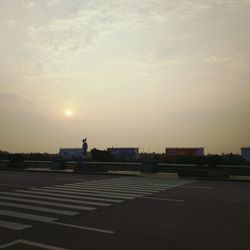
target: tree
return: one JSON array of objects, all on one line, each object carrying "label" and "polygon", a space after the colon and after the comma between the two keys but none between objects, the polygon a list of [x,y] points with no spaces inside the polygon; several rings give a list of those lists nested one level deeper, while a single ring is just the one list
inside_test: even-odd
[{"label": "tree", "polygon": [[106,150],[99,150],[95,148],[90,151],[90,152],[92,156],[92,159],[98,161],[110,161],[112,160],[112,156],[111,153]]}]

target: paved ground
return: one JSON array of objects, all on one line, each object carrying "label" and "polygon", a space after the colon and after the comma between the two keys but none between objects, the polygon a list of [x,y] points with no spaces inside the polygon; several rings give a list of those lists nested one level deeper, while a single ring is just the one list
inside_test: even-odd
[{"label": "paved ground", "polygon": [[249,249],[250,227],[250,183],[236,182],[200,181],[147,177],[129,177],[97,175],[85,175],[50,173],[39,173],[8,171],[0,171],[0,249],[34,250],[49,249],[53,250],[70,249],[112,249],[161,250],[170,249],[183,250],[190,249],[195,250],[218,249]]}]

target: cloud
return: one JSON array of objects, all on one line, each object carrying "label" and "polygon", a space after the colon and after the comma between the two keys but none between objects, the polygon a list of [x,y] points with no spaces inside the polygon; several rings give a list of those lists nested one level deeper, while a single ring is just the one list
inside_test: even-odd
[{"label": "cloud", "polygon": [[249,55],[245,55],[238,53],[236,54],[231,55],[227,55],[221,56],[223,55],[212,56],[208,57],[205,61],[208,63],[213,64],[226,64],[233,67],[238,68],[245,69],[249,69],[250,67]]},{"label": "cloud", "polygon": [[240,60],[235,61],[233,64],[234,67],[248,70],[250,69],[250,64],[249,60],[247,61],[243,59],[238,59]]},{"label": "cloud", "polygon": [[[210,14],[215,11],[228,10],[244,5],[248,5],[248,1],[230,0],[218,0],[202,2],[195,0],[177,0],[173,1],[157,0],[144,0],[140,1],[128,0],[105,0],[84,1],[48,0],[46,3],[49,8],[59,4],[63,1],[63,9],[58,9],[62,12],[48,19],[47,23],[40,26],[33,25],[28,28],[28,32],[30,37],[29,47],[33,53],[35,64],[43,65],[44,74],[47,74],[56,71],[64,71],[63,65],[72,61],[84,52],[89,51],[94,51],[95,45],[102,39],[119,31],[128,32],[132,32],[142,30],[155,24],[167,23],[172,20],[185,20],[190,18],[194,18],[200,15]],[[154,55],[155,59],[164,61],[168,64],[173,64],[180,63],[180,59],[172,58],[168,57],[169,50],[165,51],[166,43],[159,52],[154,52],[157,56]],[[219,62],[220,58],[209,59]],[[172,47],[177,46],[172,42]],[[150,62],[150,56],[146,59]],[[180,48],[174,48],[176,51]]]},{"label": "cloud", "polygon": [[60,3],[61,2],[63,1],[61,0],[48,0],[47,3],[48,8],[49,7],[53,7]]},{"label": "cloud", "polygon": [[221,56],[213,56],[208,58],[207,57],[206,62],[211,63],[225,63],[232,62],[234,60],[235,56],[223,56],[225,57]]},{"label": "cloud", "polygon": [[30,10],[35,6],[35,3],[32,1],[27,1],[29,2],[24,2],[22,5],[25,9]]},{"label": "cloud", "polygon": [[14,105],[14,107],[19,107],[20,109],[20,106],[28,106],[32,104],[33,103],[29,100],[25,98],[24,98],[18,94],[10,92],[5,92],[1,91],[0,94],[0,103],[2,103],[4,105],[8,104],[9,105]]},{"label": "cloud", "polygon": [[[130,31],[142,29],[154,23],[165,22],[176,12],[176,6],[172,4],[165,4],[164,1],[154,0],[146,1],[142,4],[129,0],[127,1],[95,1],[87,3],[80,2],[74,3],[65,2],[65,6],[64,11],[67,10],[62,17],[49,19],[48,24],[38,27],[32,26],[27,29],[30,36],[30,42],[29,46],[33,51],[37,60],[47,68],[60,62],[70,60],[78,54],[84,51],[89,50],[102,38],[117,31],[123,30]],[[60,2],[52,0],[47,2],[50,7]]]},{"label": "cloud", "polygon": [[8,26],[13,27],[23,27],[23,24],[19,22],[17,22],[17,21],[13,19],[9,19],[6,23]]},{"label": "cloud", "polygon": [[22,70],[26,76],[36,75],[39,76],[41,74],[42,70],[42,65],[38,63],[35,63],[30,61],[26,61],[24,62],[23,62],[21,66]]},{"label": "cloud", "polygon": [[[41,35],[46,35],[51,44],[60,44],[60,40],[66,42],[70,40],[71,45],[67,48],[75,50],[85,47],[101,34],[107,34],[121,28],[128,28],[132,30],[144,28],[153,23],[166,22],[175,18],[180,18],[184,19],[201,13],[210,12],[216,9],[220,6],[225,9],[238,6],[246,2],[237,0],[223,0],[204,3],[200,3],[195,0],[177,0],[173,1],[155,0],[145,0],[136,2],[131,0],[112,0],[106,1],[94,0],[96,1],[84,2],[69,2],[65,1],[64,4],[65,8],[63,17],[50,20],[49,24],[38,29],[41,33]],[[63,0],[49,0],[47,3],[48,6],[53,6],[61,2]]]}]

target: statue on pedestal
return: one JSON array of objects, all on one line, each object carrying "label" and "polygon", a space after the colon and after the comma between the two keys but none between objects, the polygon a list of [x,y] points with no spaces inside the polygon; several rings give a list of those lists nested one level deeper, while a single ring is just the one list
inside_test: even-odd
[{"label": "statue on pedestal", "polygon": [[83,157],[83,159],[86,159],[86,157],[88,146],[87,141],[87,137],[85,138],[83,138],[82,143]]}]

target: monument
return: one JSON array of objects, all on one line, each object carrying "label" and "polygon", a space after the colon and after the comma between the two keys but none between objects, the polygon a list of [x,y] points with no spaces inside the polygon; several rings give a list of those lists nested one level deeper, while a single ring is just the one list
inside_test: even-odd
[{"label": "monument", "polygon": [[81,156],[77,163],[76,167],[74,168],[74,172],[77,173],[79,173],[83,171],[83,168],[87,167],[85,165],[86,161],[85,163],[87,152],[88,146],[87,141],[87,137],[82,139],[82,143]]},{"label": "monument", "polygon": [[83,138],[82,143],[83,158],[84,161],[86,158],[87,151],[88,147],[87,141],[87,137],[85,138]]}]

